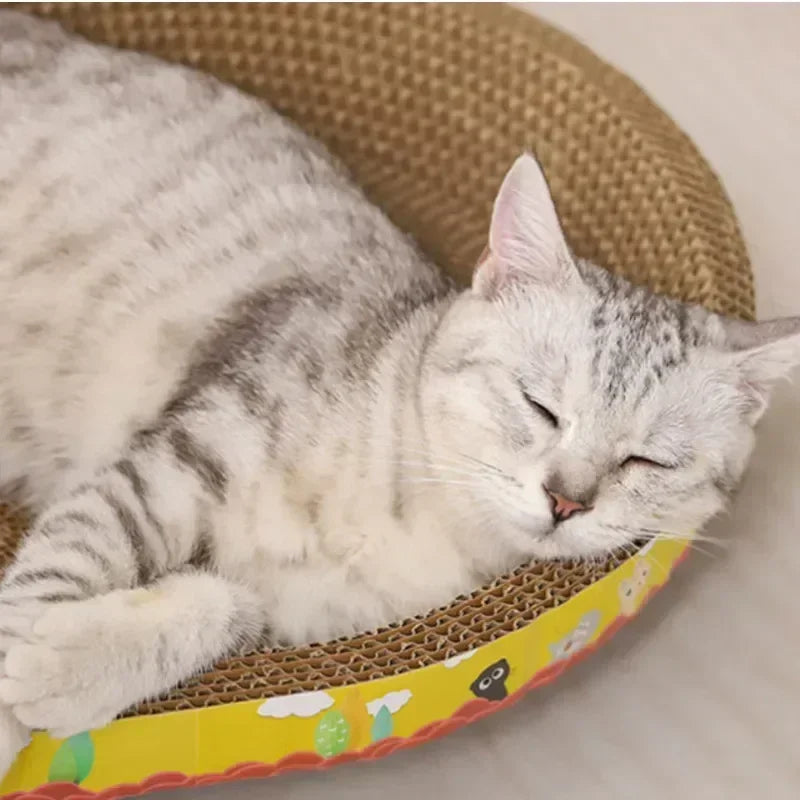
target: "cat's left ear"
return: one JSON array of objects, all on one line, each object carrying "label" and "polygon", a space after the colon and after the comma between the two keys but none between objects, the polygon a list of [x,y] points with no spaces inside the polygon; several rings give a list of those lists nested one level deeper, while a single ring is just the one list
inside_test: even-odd
[{"label": "cat's left ear", "polygon": [[753,423],[757,421],[766,409],[773,386],[781,379],[787,377],[790,371],[800,363],[800,317],[791,317],[755,323],[723,318],[722,325],[725,333],[728,355],[739,372],[743,388],[749,402],[748,415]]},{"label": "cat's left ear", "polygon": [[486,298],[495,297],[506,287],[520,281],[530,281],[543,285],[562,287],[579,277],[563,233],[544,173],[535,158],[529,154],[523,154],[515,162],[505,177],[495,200],[489,234],[489,242],[476,266],[473,278],[473,291]]}]

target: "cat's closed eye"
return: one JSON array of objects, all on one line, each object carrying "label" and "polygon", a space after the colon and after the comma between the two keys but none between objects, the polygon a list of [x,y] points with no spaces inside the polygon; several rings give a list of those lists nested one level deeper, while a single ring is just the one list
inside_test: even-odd
[{"label": "cat's closed eye", "polygon": [[524,398],[530,407],[532,408],[552,426],[555,428],[559,427],[559,421],[557,416],[545,406],[533,398],[521,384],[520,388]]},{"label": "cat's closed eye", "polygon": [[631,466],[641,466],[659,469],[675,469],[675,465],[662,462],[643,456],[631,455],[621,462],[620,467],[622,469]]}]

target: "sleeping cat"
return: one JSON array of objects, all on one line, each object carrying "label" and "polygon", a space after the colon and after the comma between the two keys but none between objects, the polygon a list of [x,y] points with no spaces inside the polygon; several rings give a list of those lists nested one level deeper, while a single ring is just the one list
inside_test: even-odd
[{"label": "sleeping cat", "polygon": [[0,771],[39,727],[62,736],[105,724],[131,704],[160,693],[237,648],[331,638],[424,611],[527,559],[596,556],[645,536],[691,532],[720,510],[743,471],[771,384],[800,359],[800,320],[740,323],[647,292],[571,256],[536,159],[524,154],[512,165],[497,194],[486,248],[469,289],[457,289],[363,195],[320,147],[262,103],[197,72],[68,37],[56,26],[3,10],[0,26],[0,481],[38,514],[0,589]]}]

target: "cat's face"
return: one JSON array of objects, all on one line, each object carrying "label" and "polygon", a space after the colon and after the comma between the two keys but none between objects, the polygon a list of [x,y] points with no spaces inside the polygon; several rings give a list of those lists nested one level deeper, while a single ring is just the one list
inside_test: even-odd
[{"label": "cat's face", "polygon": [[489,245],[476,271],[472,292],[465,293],[445,317],[427,361],[426,397],[435,461],[442,477],[457,483],[496,540],[526,555],[548,558],[600,554],[636,539],[660,535],[689,535],[720,510],[743,471],[753,443],[753,426],[762,413],[771,384],[800,359],[800,320],[785,320],[757,325],[737,323],[633,287],[588,264],[575,263],[566,245],[542,173],[533,158],[523,155],[508,174],[495,205]]}]

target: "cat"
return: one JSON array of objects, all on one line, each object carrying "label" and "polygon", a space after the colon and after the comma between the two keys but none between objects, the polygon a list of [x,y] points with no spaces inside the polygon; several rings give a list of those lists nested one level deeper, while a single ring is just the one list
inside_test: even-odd
[{"label": "cat", "polygon": [[190,69],[88,43],[51,23],[1,10],[0,14],[0,482],[35,511],[34,523],[0,584],[0,771],[7,768],[34,728],[62,737],[99,726],[238,649],[326,639],[378,626],[434,607],[525,560],[596,556],[648,536],[693,531],[720,510],[742,474],[772,385],[800,359],[800,320],[742,323],[650,293],[571,255],[542,171],[533,155],[520,155],[498,189],[485,250],[469,288],[457,288],[368,200],[324,149],[262,102]]}]

